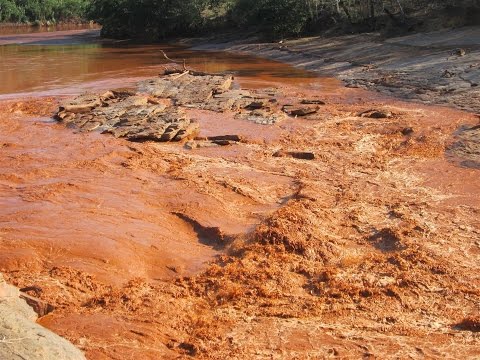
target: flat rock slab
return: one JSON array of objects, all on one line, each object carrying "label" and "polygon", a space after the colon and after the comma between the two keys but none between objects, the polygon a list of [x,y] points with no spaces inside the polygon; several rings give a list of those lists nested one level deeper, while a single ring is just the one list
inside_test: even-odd
[{"label": "flat rock slab", "polygon": [[213,75],[195,76],[187,73],[185,74],[182,73],[163,76],[158,78],[147,80],[139,83],[138,88],[140,92],[146,93],[159,98],[168,98],[173,100],[176,105],[188,105],[203,104],[213,97],[214,94],[219,94],[230,89],[233,82],[233,76],[229,75]]},{"label": "flat rock slab", "polygon": [[116,137],[123,138],[133,141],[143,141],[148,140],[164,142],[173,141],[179,141],[187,137],[195,135],[199,128],[198,124],[188,118],[184,111],[178,107],[170,106],[151,100],[147,95],[127,95],[123,93],[116,95],[114,91],[101,95],[82,95],[61,105],[56,117],[58,119],[67,125],[78,128],[83,131],[99,131],[112,134]]},{"label": "flat rock slab", "polygon": [[317,112],[317,105],[304,106],[296,111],[284,112],[275,97],[279,92],[275,89],[254,90],[232,89],[233,75],[223,75],[199,74],[188,72],[182,72],[158,77],[138,83],[137,90],[127,89],[119,89],[108,91],[102,94],[84,94],[68,100],[61,104],[55,118],[68,126],[85,131],[97,131],[133,141],[157,141],[161,142],[178,141],[195,137],[199,131],[199,125],[186,115],[184,108],[192,108],[217,112],[234,111],[237,118],[264,125],[272,125],[289,116],[307,115]]}]

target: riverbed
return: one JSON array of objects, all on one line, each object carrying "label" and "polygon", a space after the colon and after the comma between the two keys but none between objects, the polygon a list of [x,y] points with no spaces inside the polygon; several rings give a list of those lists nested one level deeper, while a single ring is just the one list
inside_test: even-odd
[{"label": "riverbed", "polygon": [[[148,45],[101,40],[97,30],[70,30],[66,32],[0,35],[0,270],[14,286],[40,288],[34,294],[56,308],[38,321],[73,342],[91,359],[168,358],[195,356],[202,358],[297,358],[337,356],[414,357],[475,357],[480,350],[477,326],[480,277],[480,186],[477,169],[449,159],[445,153],[460,126],[474,128],[479,120],[474,114],[454,109],[401,101],[387,95],[346,87],[340,80],[278,62],[234,53],[198,51],[171,44]],[[268,90],[280,105],[316,100],[320,104],[311,117],[289,116],[269,126],[238,118],[233,111],[184,110],[200,124],[200,138],[233,133],[242,137],[242,142],[225,146],[187,147],[185,143],[130,142],[97,132],[82,132],[51,119],[62,100],[83,93],[135,87],[138,81],[158,76],[169,62],[161,52],[197,71],[233,73],[235,89]],[[310,160],[274,154],[311,153]],[[380,118],[365,116],[374,112],[387,114]]]}]

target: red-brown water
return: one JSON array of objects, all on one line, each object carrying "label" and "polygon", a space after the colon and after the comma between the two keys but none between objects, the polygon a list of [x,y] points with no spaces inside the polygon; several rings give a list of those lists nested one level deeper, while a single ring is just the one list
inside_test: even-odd
[{"label": "red-brown water", "polygon": [[[69,31],[0,35],[0,121],[3,170],[0,174],[0,216],[6,220],[1,244],[0,269],[8,270],[38,266],[42,258],[57,266],[70,266],[92,273],[108,282],[121,283],[125,278],[139,276],[158,279],[196,271],[218,253],[209,246],[199,243],[198,235],[190,225],[171,213],[180,212],[210,225],[229,229],[233,233],[244,232],[258,221],[258,214],[277,207],[276,201],[289,194],[291,184],[280,176],[267,176],[247,168],[240,172],[227,169],[228,177],[254,177],[278,184],[278,194],[270,197],[274,200],[259,204],[252,202],[237,204],[234,217],[225,214],[229,201],[236,203],[238,195],[222,194],[221,200],[191,189],[188,181],[184,183],[167,175],[183,162],[180,149],[172,145],[172,158],[152,159],[152,163],[137,163],[137,154],[124,142],[96,134],[77,134],[51,122],[49,116],[55,108],[57,97],[108,88],[132,86],[140,79],[156,76],[168,62],[159,50],[163,50],[173,59],[185,60],[188,67],[207,72],[232,72],[238,77],[240,86],[271,86],[284,83],[307,87],[317,80],[316,76],[283,63],[217,52],[200,52],[173,45],[146,45],[100,40],[98,30],[67,30]],[[278,137],[281,133],[256,124],[246,125],[232,117],[221,116],[228,121],[219,121],[219,115],[194,114],[202,126],[202,135],[229,132],[250,135],[261,140]],[[232,157],[232,166],[236,157],[247,155],[240,152],[222,149],[205,154],[206,157]],[[325,79],[325,86],[338,86],[337,80]],[[89,251],[95,244],[95,253]]]},{"label": "red-brown water", "polygon": [[[13,98],[19,95],[59,95],[72,94],[97,88],[129,85],[140,79],[157,75],[168,62],[159,50],[163,50],[173,59],[186,60],[187,66],[200,71],[213,72],[230,72],[238,76],[242,86],[257,86],[263,82],[307,85],[318,79],[317,75],[290,66],[283,63],[246,56],[234,55],[221,52],[210,52],[192,51],[178,46],[166,45],[149,45],[99,40],[99,30],[73,30],[51,33],[40,33],[13,35],[0,35],[0,83],[0,99]],[[328,88],[338,87],[339,81],[329,78],[321,84]]]}]

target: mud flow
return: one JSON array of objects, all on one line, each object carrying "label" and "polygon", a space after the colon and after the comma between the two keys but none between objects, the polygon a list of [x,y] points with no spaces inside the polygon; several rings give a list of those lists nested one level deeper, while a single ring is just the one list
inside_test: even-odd
[{"label": "mud flow", "polygon": [[[250,359],[357,358],[476,358],[480,353],[479,318],[480,288],[480,208],[479,155],[472,136],[478,133],[478,118],[473,113],[400,101],[358,89],[345,87],[336,79],[318,77],[285,64],[244,55],[195,51],[172,45],[140,45],[99,41],[98,30],[0,35],[0,206],[0,270],[7,281],[47,304],[38,322],[74,343],[89,359],[228,358]],[[179,64],[166,61],[162,51]]]}]

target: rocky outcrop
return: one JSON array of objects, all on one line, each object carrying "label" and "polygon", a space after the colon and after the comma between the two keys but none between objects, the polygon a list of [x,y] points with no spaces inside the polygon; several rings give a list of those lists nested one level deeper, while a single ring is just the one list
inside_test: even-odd
[{"label": "rocky outcrop", "polygon": [[154,97],[171,99],[175,105],[180,106],[205,110],[216,112],[233,111],[237,113],[237,117],[241,119],[251,121],[258,124],[271,125],[285,118],[285,114],[279,109],[275,97],[276,91],[254,91],[242,89],[232,89],[233,77],[229,75],[193,75],[189,73],[183,73],[181,74],[174,74],[141,82],[138,87],[140,92],[145,92]]},{"label": "rocky outcrop", "polygon": [[198,124],[188,118],[180,108],[159,103],[146,95],[141,95],[125,93],[116,93],[110,91],[102,95],[87,94],[78,97],[61,105],[57,114],[56,118],[68,125],[72,125],[84,131],[91,131],[95,130],[112,134],[116,137],[121,137],[133,141],[153,140],[158,141],[179,141],[198,132]]},{"label": "rocky outcrop", "polygon": [[199,131],[199,125],[187,116],[186,109],[191,108],[216,112],[233,111],[237,118],[264,125],[272,125],[288,117],[307,116],[318,112],[320,104],[325,104],[320,100],[303,100],[302,106],[279,105],[277,98],[277,89],[250,90],[240,89],[232,89],[233,79],[232,75],[212,75],[188,71],[181,73],[174,73],[143,81],[138,84],[137,91],[125,89],[108,91],[102,94],[84,94],[62,103],[55,117],[68,126],[72,126],[83,131],[98,131],[133,141],[144,141],[148,140],[161,142],[178,141],[194,138]]},{"label": "rocky outcrop", "polygon": [[174,74],[144,81],[139,84],[139,90],[159,98],[168,98],[173,100],[175,105],[204,105],[213,95],[221,93],[230,89],[233,81],[233,76],[229,75],[211,75],[197,76],[186,73]]},{"label": "rocky outcrop", "polygon": [[13,286],[7,284],[0,273],[0,359],[17,360],[15,359],[44,360],[56,359],[69,360],[81,360],[85,359],[83,353],[66,340],[35,323],[37,316],[35,312],[25,301],[20,298],[20,291]]}]

